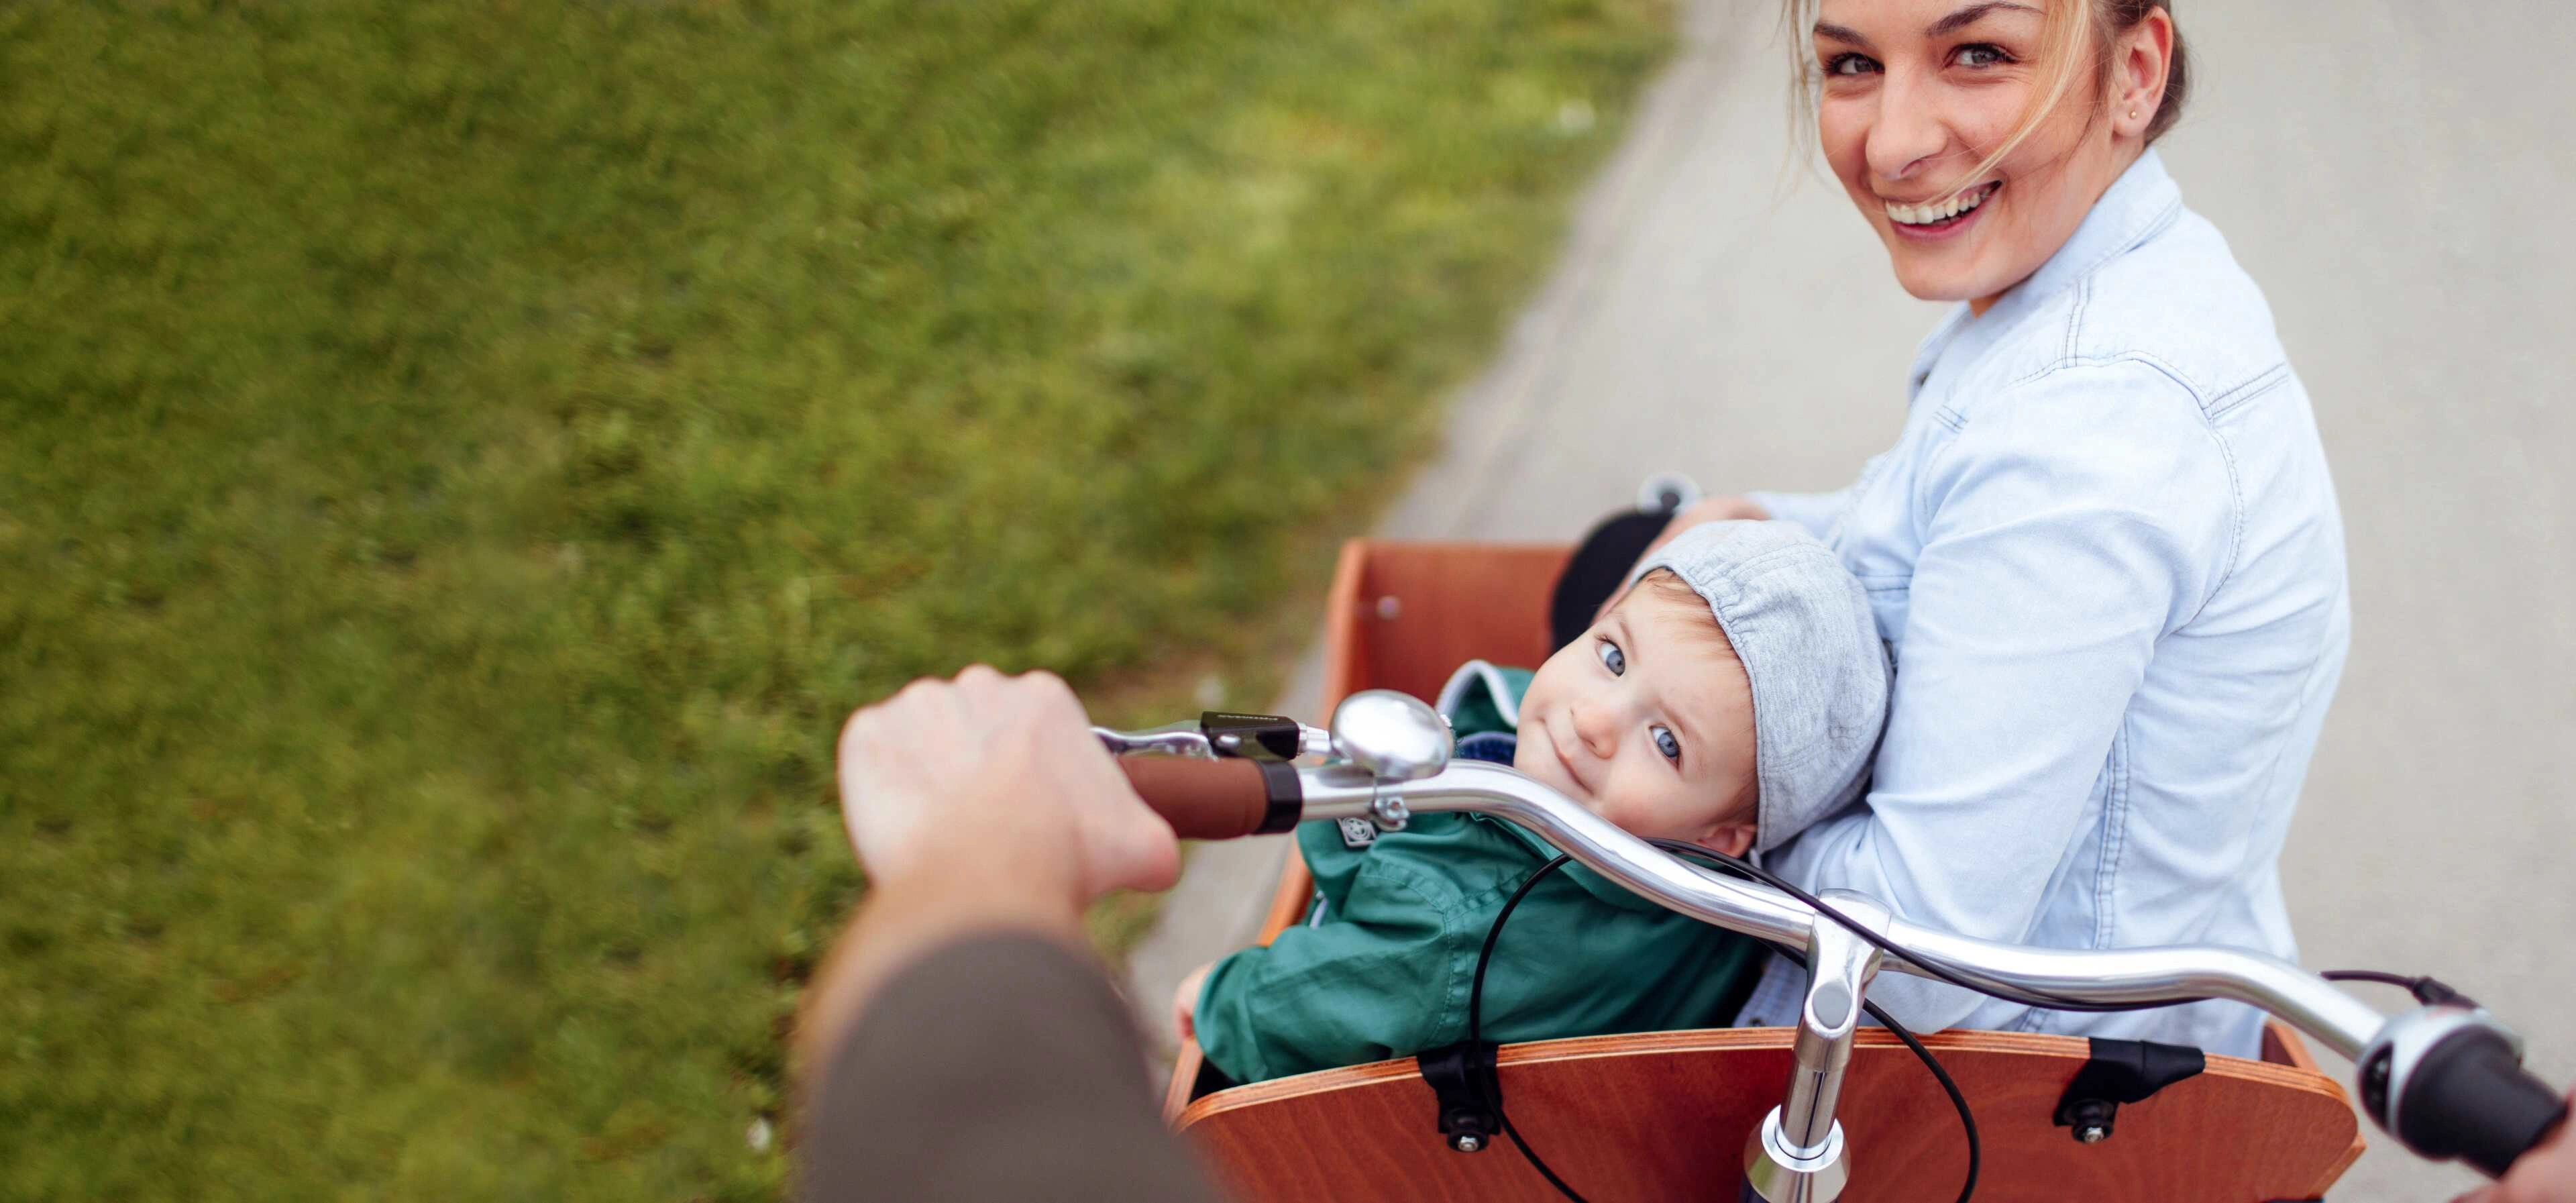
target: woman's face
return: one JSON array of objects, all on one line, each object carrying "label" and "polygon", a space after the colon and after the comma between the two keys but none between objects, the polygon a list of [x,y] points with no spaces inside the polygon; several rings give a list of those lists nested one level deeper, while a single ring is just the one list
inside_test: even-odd
[{"label": "woman's face", "polygon": [[[1888,249],[1900,284],[1918,299],[1972,301],[1977,311],[2040,267],[2071,235],[2098,198],[2139,153],[2162,88],[2164,55],[2154,53],[2158,28],[2169,46],[2170,26],[2159,13],[2120,38],[2113,60],[2117,89],[2097,108],[2102,85],[2090,64],[2081,69],[2044,122],[1998,164],[1971,179],[1971,173],[2012,134],[2039,85],[2044,0],[1821,0],[1812,44],[1822,82],[1818,113],[1822,149],[1833,172]],[[2128,80],[2151,74],[2152,99]]]}]

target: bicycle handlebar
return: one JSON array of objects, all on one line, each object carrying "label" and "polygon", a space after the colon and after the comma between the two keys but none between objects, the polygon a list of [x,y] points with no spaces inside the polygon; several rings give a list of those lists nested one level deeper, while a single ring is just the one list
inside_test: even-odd
[{"label": "bicycle handlebar", "polygon": [[1296,768],[1286,763],[1231,759],[1195,759],[1148,756],[1120,758],[1118,763],[1141,798],[1171,825],[1179,838],[1218,840],[1289,830],[1301,819],[1303,794]]},{"label": "bicycle handlebar", "polygon": [[[1672,857],[1549,788],[1504,766],[1464,760],[1413,782],[1382,782],[1346,765],[1304,766],[1243,760],[1133,757],[1120,760],[1148,804],[1188,838],[1216,838],[1287,829],[1302,819],[1367,817],[1391,804],[1410,812],[1468,811],[1509,819],[1639,896],[1715,925],[1804,951],[1816,916],[1806,905],[1768,886],[1730,878]],[[2035,948],[1984,941],[1892,919],[1881,935],[1997,990],[2111,1004],[2226,996],[2270,1011],[2347,1057],[2357,1056],[2383,1025],[2384,1017],[2334,986],[2277,959],[2239,949],[2197,946],[2081,951]],[[1936,976],[1904,958],[1890,958],[1887,968],[1920,976]]]},{"label": "bicycle handlebar", "polygon": [[[2084,1003],[2135,1003],[2223,997],[2261,1008],[2358,1064],[2365,1109],[2386,1130],[2429,1160],[2461,1157],[2494,1176],[2565,1121],[2567,1108],[2555,1091],[2520,1068],[2517,1045],[2482,1012],[2436,1006],[2390,1018],[2286,960],[2219,945],[2083,951],[2026,947],[1975,939],[1890,918],[1879,933],[1891,943],[1997,993],[2047,996]],[[1804,952],[1818,914],[1801,902],[1768,886],[1727,877],[1671,856],[1541,784],[1502,765],[1463,760],[1412,781],[1383,781],[1351,765],[1147,756],[1119,758],[1138,794],[1184,838],[1216,839],[1287,830],[1304,820],[1364,817],[1401,822],[1408,812],[1470,811],[1513,821],[1634,894],[1709,923]],[[1940,976],[1901,956],[1890,956],[1885,968],[1925,977]]]}]

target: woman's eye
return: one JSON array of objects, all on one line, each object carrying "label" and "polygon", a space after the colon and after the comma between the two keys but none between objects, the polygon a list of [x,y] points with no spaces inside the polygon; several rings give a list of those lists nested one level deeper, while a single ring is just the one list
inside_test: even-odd
[{"label": "woman's eye", "polygon": [[1875,73],[1880,66],[1866,56],[1855,53],[1845,52],[1830,57],[1825,64],[1825,73],[1830,76],[1852,76]]},{"label": "woman's eye", "polygon": [[1660,725],[1650,726],[1650,732],[1657,748],[1669,760],[1678,762],[1681,756],[1681,750],[1677,737],[1667,728]]},{"label": "woman's eye", "polygon": [[1999,47],[1988,44],[1976,44],[1963,47],[1957,52],[1956,58],[1960,65],[1973,68],[1991,67],[2011,62],[2010,56]]},{"label": "woman's eye", "polygon": [[1604,665],[1614,675],[1624,675],[1625,663],[1624,654],[1616,644],[1605,638],[1600,640],[1597,645],[1597,654]]}]

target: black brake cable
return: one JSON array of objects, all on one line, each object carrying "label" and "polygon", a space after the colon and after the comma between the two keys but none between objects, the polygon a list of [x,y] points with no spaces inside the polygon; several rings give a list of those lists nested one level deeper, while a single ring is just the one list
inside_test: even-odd
[{"label": "black brake cable", "polygon": [[[1486,971],[1501,931],[1511,914],[1535,885],[1571,860],[1569,855],[1560,854],[1530,875],[1509,898],[1497,914],[1482,945],[1471,982],[1467,1036],[1471,1047],[1481,1045],[1481,1003]],[[1527,1162],[1564,1196],[1575,1203],[1585,1203],[1584,1198],[1563,1181],[1529,1145],[1510,1120],[1503,1107],[1498,1086],[1485,1101],[1492,1106],[1497,1120]]]},{"label": "black brake cable", "polygon": [[2396,986],[2408,990],[2420,1004],[2427,1006],[2446,1005],[2476,1008],[2481,1004],[2440,980],[2427,976],[2412,976],[2373,970],[2329,970],[2318,974],[2322,979],[2330,981],[2362,981]]},{"label": "black brake cable", "polygon": [[[1958,1203],[1970,1202],[1981,1168],[1981,1144],[1974,1118],[1964,1095],[1937,1057],[1912,1033],[1873,1002],[1863,999],[1864,1011],[1898,1037],[1927,1067],[1949,1098],[1961,1119],[1968,1146],[1968,1167]],[[1472,979],[1468,1020],[1468,1039],[1471,1045],[1481,1044],[1481,1001],[1486,971],[1503,926],[1517,906],[1537,883],[1569,862],[1572,857],[1560,854],[1528,877],[1499,910],[1481,949]],[[1586,1203],[1533,1149],[1511,1121],[1497,1091],[1487,1100],[1498,1122],[1527,1162],[1563,1196],[1575,1203]],[[1668,849],[1725,861],[1734,860],[1697,846],[1666,841],[1653,841]],[[1759,942],[1803,967],[1806,959],[1789,949],[1768,941]],[[1836,920],[1858,930],[1848,919]]]}]

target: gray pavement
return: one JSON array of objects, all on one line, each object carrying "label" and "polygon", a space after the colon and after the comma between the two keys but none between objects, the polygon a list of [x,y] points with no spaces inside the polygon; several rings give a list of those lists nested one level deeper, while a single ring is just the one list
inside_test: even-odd
[{"label": "gray pavement", "polygon": [[[2286,887],[2308,964],[2438,973],[2489,1003],[2531,1037],[2534,1065],[2560,1084],[2576,1078],[2576,891],[2566,870],[2576,837],[2563,754],[2576,719],[2576,489],[2561,461],[2576,450],[2576,410],[2559,356],[2576,324],[2576,240],[2556,208],[2576,191],[2576,157],[2565,150],[2558,62],[2576,42],[2576,8],[2524,0],[2474,10],[2380,0],[2183,6],[2199,80],[2187,118],[2162,146],[2189,204],[2218,224],[2272,301],[2282,336],[2316,403],[2348,524],[2355,616],[2354,650],[2285,854]],[[1766,0],[1691,0],[1684,48],[1652,90],[1625,144],[1587,194],[1558,271],[1515,324],[1492,368],[1455,398],[1449,446],[1389,511],[1381,531],[1410,537],[1571,538],[1656,469],[1683,469],[1714,490],[1835,487],[1892,440],[1902,421],[1902,371],[1939,311],[1898,291],[1875,240],[1829,181],[1787,169],[1781,51]],[[1131,964],[1141,1008],[1155,1023],[1181,972],[1248,939],[1285,849],[1273,843],[1201,849],[1160,930]],[[2458,1168],[2422,1166],[2380,1139],[2331,1196],[2351,1203],[2448,1198],[2476,1180]],[[1312,659],[1284,709],[1312,713]]]}]

